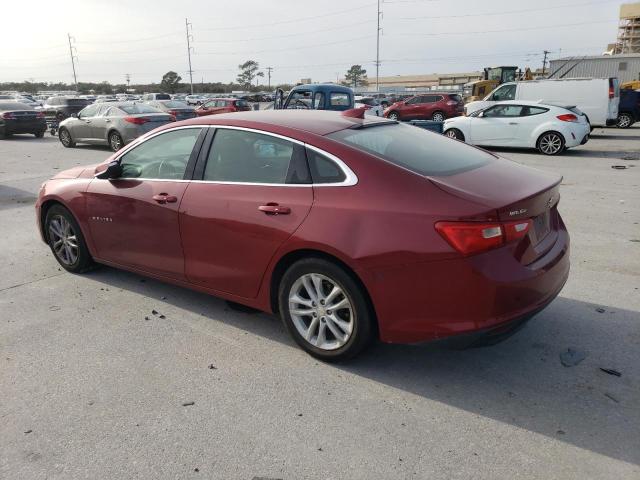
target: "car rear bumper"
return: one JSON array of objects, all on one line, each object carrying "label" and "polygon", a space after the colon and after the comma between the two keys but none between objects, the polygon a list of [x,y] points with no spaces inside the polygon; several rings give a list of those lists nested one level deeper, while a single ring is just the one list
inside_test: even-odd
[{"label": "car rear bumper", "polygon": [[462,335],[493,335],[524,322],[548,305],[561,291],[569,275],[569,235],[562,223],[555,242],[549,251],[529,265],[523,265],[516,260],[508,246],[475,256],[415,264],[369,272],[371,280],[368,285],[378,319],[381,340],[390,343],[418,343]]},{"label": "car rear bumper", "polygon": [[39,119],[37,120],[27,121],[5,120],[0,123],[0,131],[11,134],[30,133],[37,133],[41,132],[46,131],[47,127],[45,119]]},{"label": "car rear bumper", "polygon": [[617,118],[613,119],[607,119],[606,122],[606,126],[615,126],[617,124],[618,120]]}]

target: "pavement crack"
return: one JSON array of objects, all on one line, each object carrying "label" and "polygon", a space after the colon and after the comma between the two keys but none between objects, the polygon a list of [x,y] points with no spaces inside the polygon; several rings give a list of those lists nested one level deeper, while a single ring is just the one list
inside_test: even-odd
[{"label": "pavement crack", "polygon": [[41,278],[6,287],[2,288],[0,288],[0,292],[1,292],[12,289],[31,284],[35,283],[52,278],[60,276],[65,274],[67,272],[61,272],[63,273],[59,273]]}]

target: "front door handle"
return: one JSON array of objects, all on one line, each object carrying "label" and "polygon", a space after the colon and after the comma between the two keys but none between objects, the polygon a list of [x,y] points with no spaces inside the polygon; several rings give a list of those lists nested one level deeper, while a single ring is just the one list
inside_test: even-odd
[{"label": "front door handle", "polygon": [[160,204],[173,203],[177,202],[177,197],[166,193],[162,193],[158,194],[152,196],[153,200]]},{"label": "front door handle", "polygon": [[518,122],[509,122],[509,125],[518,125]]},{"label": "front door handle", "polygon": [[285,215],[290,214],[291,210],[289,207],[281,206],[276,203],[267,203],[269,204],[259,206],[258,209],[268,215]]}]

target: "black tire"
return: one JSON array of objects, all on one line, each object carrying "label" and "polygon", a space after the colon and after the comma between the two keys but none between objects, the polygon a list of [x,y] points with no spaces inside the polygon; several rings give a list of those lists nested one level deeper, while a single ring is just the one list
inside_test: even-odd
[{"label": "black tire", "polygon": [[393,111],[387,115],[387,118],[393,120],[398,121],[400,120],[399,115],[397,112]]},{"label": "black tire", "polygon": [[68,148],[72,148],[76,146],[75,142],[74,142],[70,132],[65,128],[60,128],[58,132],[58,136],[60,141],[64,147]]},{"label": "black tire", "polygon": [[[341,267],[334,263],[320,258],[311,257],[297,262],[290,266],[283,276],[278,289],[279,310],[282,319],[289,332],[301,348],[316,358],[329,362],[336,362],[352,358],[362,351],[371,341],[375,332],[374,316],[362,288],[356,280]],[[353,312],[345,323],[351,323],[351,331],[346,342],[337,348],[329,349],[320,348],[307,341],[298,330],[290,313],[289,297],[295,284],[304,276],[310,274],[319,274],[340,288],[343,293],[343,297],[335,297],[347,299]],[[317,328],[320,329],[322,321],[325,333],[336,339],[323,315],[331,316],[331,310],[326,310],[318,304],[318,308],[323,308],[322,313],[315,313]],[[307,321],[311,324],[313,318],[309,315]],[[334,316],[339,315],[336,309]]]},{"label": "black tire", "polygon": [[112,151],[116,152],[120,150],[124,145],[124,142],[121,135],[116,131],[111,131],[109,134],[108,139],[109,147],[110,147]]},{"label": "black tire", "polygon": [[45,130],[38,132],[34,133],[35,137],[38,138],[43,138],[46,131],[47,130]]},{"label": "black tire", "polygon": [[[61,205],[53,205],[47,212],[44,224],[44,229],[48,243],[54,256],[60,265],[66,270],[73,273],[81,273],[89,270],[95,267],[95,264],[88,249],[80,227],[70,211]],[[69,224],[70,228],[69,232],[75,236],[76,253],[75,259],[69,258],[65,261],[65,256],[68,256],[68,252],[64,249],[56,251],[57,242],[61,239],[54,233],[55,229],[52,225],[56,221],[60,222],[60,219],[64,219]]]},{"label": "black tire", "polygon": [[434,121],[442,122],[445,120],[445,116],[443,112],[437,111],[435,112],[434,112],[431,119]]},{"label": "black tire", "polygon": [[635,121],[632,115],[628,113],[624,112],[619,115],[617,121],[617,127],[620,128],[625,129],[631,127]]},{"label": "black tire", "polygon": [[0,139],[5,139],[9,136],[8,135],[4,130],[0,130]]},{"label": "black tire", "polygon": [[444,135],[450,138],[459,140],[463,142],[465,141],[465,139],[464,135],[460,130],[455,128],[451,128],[442,133],[444,134]]},{"label": "black tire", "polygon": [[538,139],[536,143],[536,147],[539,152],[545,155],[551,156],[561,154],[565,149],[565,140],[563,136],[558,132],[553,131],[549,131],[542,134]]}]

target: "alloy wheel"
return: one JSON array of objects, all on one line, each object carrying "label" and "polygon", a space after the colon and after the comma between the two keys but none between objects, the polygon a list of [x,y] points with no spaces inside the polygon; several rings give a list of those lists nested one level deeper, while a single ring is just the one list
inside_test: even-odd
[{"label": "alloy wheel", "polygon": [[388,117],[389,119],[397,121],[399,118],[398,114],[395,112],[391,112]]},{"label": "alloy wheel", "polygon": [[458,137],[456,132],[455,129],[449,129],[451,130],[447,130],[444,134],[446,136],[453,139],[457,139]]},{"label": "alloy wheel", "polygon": [[435,121],[440,122],[444,121],[444,116],[442,113],[438,112],[432,116],[432,120]]},{"label": "alloy wheel", "polygon": [[65,129],[64,129],[59,132],[61,143],[66,147],[70,146],[71,142],[71,137],[69,132]]},{"label": "alloy wheel", "polygon": [[57,258],[64,264],[68,266],[75,264],[78,258],[78,240],[74,228],[66,218],[60,215],[56,215],[50,220],[48,230],[53,250]]},{"label": "alloy wheel", "polygon": [[555,133],[546,133],[540,140],[539,147],[541,151],[545,154],[549,155],[553,155],[557,153],[562,149],[563,141],[559,135]]},{"label": "alloy wheel", "polygon": [[627,128],[632,124],[631,119],[629,115],[625,114],[621,114],[618,119],[617,127],[622,128]]},{"label": "alloy wheel", "polygon": [[322,350],[334,350],[340,348],[348,342],[353,332],[355,319],[355,311],[349,298],[344,289],[329,277],[318,273],[309,273],[303,275],[296,280],[291,287],[288,298],[290,316],[297,331],[308,343]]},{"label": "alloy wheel", "polygon": [[118,151],[121,147],[122,149],[122,140],[119,134],[115,133],[112,133],[109,138],[110,146],[113,151]]}]

